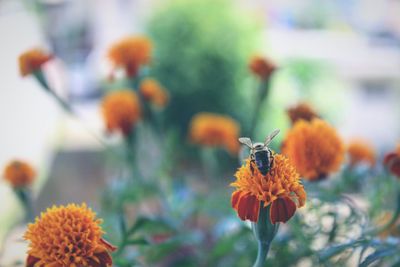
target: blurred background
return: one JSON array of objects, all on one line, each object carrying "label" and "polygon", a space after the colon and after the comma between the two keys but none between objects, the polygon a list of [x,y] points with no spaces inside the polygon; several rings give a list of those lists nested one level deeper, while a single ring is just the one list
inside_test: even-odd
[{"label": "blurred background", "polygon": [[[285,112],[286,108],[300,101],[308,101],[329,121],[335,125],[345,141],[360,137],[373,143],[379,154],[390,149],[400,139],[400,0],[339,0],[331,1],[309,0],[254,0],[232,1],[192,0],[188,1],[170,0],[0,0],[0,33],[2,41],[0,52],[0,166],[4,166],[11,158],[22,158],[32,163],[39,171],[39,182],[35,184],[35,211],[38,212],[53,204],[85,201],[96,209],[100,206],[99,195],[112,171],[103,147],[92,134],[103,135],[105,131],[98,105],[105,90],[110,69],[106,56],[108,47],[119,38],[129,35],[145,34],[153,41],[155,50],[152,74],[169,90],[171,102],[164,112],[165,124],[174,131],[183,158],[196,159],[195,148],[188,142],[187,131],[190,118],[199,111],[206,111],[230,115],[240,123],[243,133],[251,126],[247,112],[252,106],[252,98],[257,82],[248,72],[249,57],[259,54],[271,59],[279,68],[273,79],[268,104],[262,105],[261,119],[255,133],[256,139],[262,139],[273,128],[287,129],[290,124]],[[54,53],[57,59],[44,67],[59,94],[70,103],[81,118],[81,123],[64,113],[32,78],[19,78],[17,59],[22,52],[33,47],[43,47]],[[9,187],[1,179],[0,184],[0,250],[5,247],[4,241],[13,225],[23,216],[20,205]],[[229,155],[223,155],[226,162],[223,182],[228,186],[237,164]],[[118,143],[118,137],[108,137],[109,144]]]}]

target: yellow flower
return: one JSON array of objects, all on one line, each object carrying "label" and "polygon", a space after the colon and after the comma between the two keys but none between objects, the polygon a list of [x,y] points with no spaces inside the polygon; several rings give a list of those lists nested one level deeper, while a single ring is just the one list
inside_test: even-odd
[{"label": "yellow flower", "polygon": [[358,140],[357,140],[350,143],[347,148],[347,152],[349,156],[350,162],[350,166],[352,167],[363,162],[368,163],[371,167],[375,165],[375,152],[373,148],[366,142]]},{"label": "yellow flower", "polygon": [[115,67],[119,67],[124,68],[127,76],[131,77],[136,76],[138,72],[140,67],[147,64],[151,61],[152,47],[152,43],[147,37],[139,36],[134,37],[128,37],[124,38],[117,42],[110,48],[108,52],[108,56],[111,61]]},{"label": "yellow flower", "polygon": [[317,118],[319,117],[317,113],[314,110],[308,103],[303,102],[289,108],[287,111],[287,113],[292,123],[293,124],[299,120],[302,119],[307,121],[311,121],[312,119]]},{"label": "yellow flower", "polygon": [[257,222],[261,203],[266,207],[270,204],[270,221],[274,224],[277,222],[286,222],[294,215],[296,208],[304,206],[306,198],[306,193],[302,184],[301,184],[299,175],[294,167],[285,156],[279,154],[275,154],[273,164],[271,169],[265,176],[261,174],[255,164],[248,159],[245,164],[236,172],[235,176],[237,180],[230,185],[237,189],[232,193],[231,203],[233,208],[237,211],[239,217],[243,220],[247,219],[253,222]]},{"label": "yellow flower", "polygon": [[302,177],[311,181],[323,179],[329,174],[338,170],[344,158],[344,146],[335,129],[325,122],[319,119],[315,119],[310,122],[302,120],[296,122],[292,129],[290,129],[285,138],[282,148],[282,154],[287,155]]},{"label": "yellow flower", "polygon": [[141,83],[140,88],[140,93],[142,94],[143,98],[149,101],[155,105],[156,106],[161,108],[166,106],[167,102],[168,104],[169,97],[167,92],[156,80],[152,79],[146,79]]},{"label": "yellow flower", "polygon": [[258,56],[254,56],[251,60],[249,64],[249,69],[257,76],[262,80],[264,80],[270,78],[271,74],[276,70],[276,66],[265,58]]},{"label": "yellow flower", "polygon": [[36,71],[40,70],[43,64],[50,60],[53,56],[49,54],[40,49],[34,48],[36,49],[32,49],[25,52],[19,56],[19,63],[20,75],[22,76],[26,76],[31,74]]},{"label": "yellow flower", "polygon": [[10,183],[14,188],[20,188],[25,187],[31,185],[34,180],[36,173],[34,169],[28,163],[21,161],[17,160],[13,160],[15,161],[11,161],[8,165],[7,164],[4,170],[4,179]]},{"label": "yellow flower", "polygon": [[84,204],[80,205],[70,204],[69,205],[49,208],[46,212],[41,214],[40,218],[36,218],[35,223],[29,224],[23,239],[29,241],[29,247],[26,267],[40,267],[44,266],[65,267],[96,266],[100,266],[107,267],[112,266],[112,259],[110,255],[116,248],[102,239],[103,232],[100,225],[102,221],[96,218],[95,213]]},{"label": "yellow flower", "polygon": [[232,154],[237,154],[239,150],[240,146],[238,139],[240,128],[237,122],[230,117],[211,113],[199,113],[192,118],[190,128],[190,133],[189,133],[191,141],[200,145],[213,147],[217,146],[221,146],[228,150]]},{"label": "yellow flower", "polygon": [[136,122],[140,119],[141,115],[141,109],[139,100],[136,93],[128,89],[124,89],[126,90],[121,90],[112,92],[105,96],[102,102],[102,112],[105,123],[109,132],[120,131],[124,136],[128,136],[131,132]]}]

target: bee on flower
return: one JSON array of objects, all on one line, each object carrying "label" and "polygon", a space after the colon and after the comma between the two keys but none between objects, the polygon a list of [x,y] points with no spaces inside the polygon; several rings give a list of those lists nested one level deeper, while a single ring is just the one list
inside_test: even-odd
[{"label": "bee on flower", "polygon": [[117,249],[102,238],[104,233],[100,225],[102,221],[96,218],[95,213],[84,204],[80,205],[72,204],[65,206],[54,206],[43,213],[36,219],[34,223],[28,225],[28,228],[24,235],[24,239],[29,242],[28,256],[26,262],[26,267],[58,266],[63,267],[95,266],[112,267],[112,256],[109,254]]},{"label": "bee on flower", "polygon": [[148,78],[148,79],[143,80],[140,86],[139,90],[144,99],[148,101],[154,105],[160,108],[162,108],[166,106],[169,100],[168,92],[167,92],[165,88],[160,85],[156,80]]},{"label": "bee on flower", "polygon": [[295,168],[286,157],[280,154],[274,154],[274,159],[270,170],[264,176],[260,171],[256,164],[249,159],[246,162],[235,174],[236,181],[230,184],[237,189],[232,193],[231,202],[232,206],[236,211],[240,219],[254,222],[258,222],[260,206],[270,207],[270,211],[269,218],[271,223],[274,224],[281,222],[285,223],[293,216],[297,208],[304,206],[306,198],[306,193],[302,184],[301,185],[300,177]]},{"label": "bee on flower", "polygon": [[396,150],[391,152],[387,153],[384,158],[384,164],[394,176],[400,178],[400,144],[398,144]]},{"label": "bee on flower", "polygon": [[3,175],[5,180],[14,188],[18,189],[19,188],[24,188],[30,186],[33,182],[35,178],[36,174],[36,172],[33,167],[29,164],[23,161],[19,160],[14,160],[9,163],[5,167]]},{"label": "bee on flower", "polygon": [[314,119],[310,122],[303,120],[297,121],[287,134],[282,145],[282,154],[286,155],[290,160],[303,178],[312,181],[320,180],[325,178],[330,174],[338,170],[343,162],[345,150],[344,144],[334,128],[324,121],[319,119]]},{"label": "bee on flower", "polygon": [[125,72],[128,77],[135,77],[138,73],[140,67],[144,66],[150,63],[152,54],[152,43],[147,37],[141,36],[133,36],[124,38],[112,45],[108,52],[108,57],[115,68],[123,68]]},{"label": "bee on flower", "polygon": [[240,146],[238,141],[238,137],[240,130],[239,124],[234,120],[231,117],[210,113],[199,113],[192,118],[190,125],[189,137],[192,142],[201,145],[209,147],[223,147],[229,152],[234,155],[238,153]]},{"label": "bee on flower", "polygon": [[315,118],[319,118],[319,116],[312,106],[305,102],[302,102],[287,109],[287,113],[289,117],[292,124],[292,125],[296,123],[297,121],[301,120],[310,121],[314,119]]},{"label": "bee on flower", "polygon": [[376,161],[375,157],[375,152],[372,146],[367,142],[360,140],[353,140],[347,147],[347,153],[349,157],[349,163],[350,167],[353,167],[359,164],[367,164],[371,167],[373,167],[374,166]]},{"label": "bee on flower", "polygon": [[135,124],[140,120],[141,116],[141,108],[138,96],[134,91],[127,89],[112,92],[108,94],[103,98],[102,103],[102,113],[104,121],[109,132],[119,131],[125,136],[129,136]]},{"label": "bee on flower", "polygon": [[20,55],[18,61],[19,61],[19,65],[20,75],[24,77],[34,73],[40,70],[41,70],[43,64],[44,64],[53,58],[53,56],[52,55],[47,53],[43,50],[38,48],[34,48],[25,52]]}]

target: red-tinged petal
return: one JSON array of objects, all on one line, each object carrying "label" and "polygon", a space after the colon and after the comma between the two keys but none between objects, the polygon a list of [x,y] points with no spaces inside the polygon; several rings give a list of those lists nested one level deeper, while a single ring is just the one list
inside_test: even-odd
[{"label": "red-tinged petal", "polygon": [[234,191],[232,194],[231,198],[231,202],[232,208],[235,208],[233,209],[237,210],[237,205],[238,207],[239,200],[241,196],[241,191]]},{"label": "red-tinged petal", "polygon": [[104,252],[96,255],[98,258],[100,262],[100,266],[103,267],[113,266],[112,265],[112,259],[109,253],[108,252]]},{"label": "red-tinged petal", "polygon": [[40,259],[30,255],[28,255],[26,262],[26,267],[34,267],[35,265]]},{"label": "red-tinged petal", "polygon": [[246,193],[248,194],[242,195],[239,199],[239,201],[237,207],[238,214],[241,220],[247,220],[247,219],[251,221],[256,222],[258,218],[259,202],[256,197],[250,194],[250,193]]},{"label": "red-tinged petal", "polygon": [[239,199],[239,201],[237,205],[237,209],[238,215],[239,216],[241,220],[246,220],[247,209],[247,205],[248,197],[249,193],[242,195]]},{"label": "red-tinged petal", "polygon": [[286,223],[294,214],[296,210],[296,204],[288,197],[281,197],[272,202],[270,209],[270,219],[272,224],[274,224],[278,222],[281,222]]},{"label": "red-tinged petal", "polygon": [[107,241],[102,238],[101,237],[100,241],[107,249],[108,250],[112,252],[113,252],[118,248]]},{"label": "red-tinged petal", "polygon": [[398,177],[400,177],[400,158],[396,158],[390,162],[389,167],[390,172]]},{"label": "red-tinged petal", "polygon": [[253,222],[257,222],[258,220],[260,205],[260,201],[254,196],[252,196],[252,202],[253,202],[249,208],[247,215],[248,215],[248,219]]},{"label": "red-tinged petal", "polygon": [[393,152],[386,154],[384,158],[383,162],[386,166],[388,164],[393,160],[398,157],[397,153]]}]

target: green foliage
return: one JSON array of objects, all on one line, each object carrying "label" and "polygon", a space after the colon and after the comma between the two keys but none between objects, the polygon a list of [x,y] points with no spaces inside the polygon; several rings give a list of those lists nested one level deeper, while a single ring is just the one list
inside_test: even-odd
[{"label": "green foliage", "polygon": [[248,107],[243,100],[244,93],[243,88],[249,56],[254,52],[254,47],[257,27],[248,23],[231,2],[226,0],[200,0],[188,1],[174,0],[169,2],[153,15],[148,27],[150,36],[155,44],[155,58],[152,73],[172,93],[171,102],[166,111],[166,118],[169,125],[179,127],[181,133],[185,133],[190,119],[194,114],[203,111],[217,112],[231,115],[237,119],[245,120],[244,115]]}]

